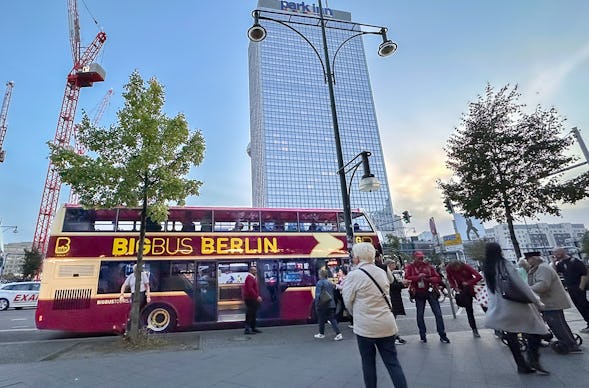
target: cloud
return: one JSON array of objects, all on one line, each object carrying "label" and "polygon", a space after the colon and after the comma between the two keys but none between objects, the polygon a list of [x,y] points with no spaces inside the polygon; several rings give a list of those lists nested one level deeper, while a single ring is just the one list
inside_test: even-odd
[{"label": "cloud", "polygon": [[538,104],[541,98],[545,98],[550,96],[558,90],[569,75],[577,69],[581,65],[589,59],[589,42],[576,51],[568,58],[555,66],[550,65],[538,71],[538,74],[531,80],[527,89],[529,92],[529,99],[533,106]]}]

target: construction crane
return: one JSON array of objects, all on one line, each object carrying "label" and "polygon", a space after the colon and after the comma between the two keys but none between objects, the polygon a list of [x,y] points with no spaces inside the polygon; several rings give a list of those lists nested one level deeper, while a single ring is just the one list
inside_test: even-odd
[{"label": "construction crane", "polygon": [[3,145],[7,130],[7,114],[10,101],[14,84],[13,80],[6,83],[6,90],[3,101],[2,107],[0,113],[0,163],[4,162],[5,158],[5,152],[3,149]]},{"label": "construction crane", "polygon": [[[109,89],[101,101],[94,116],[92,122],[91,120],[92,125],[97,125],[100,121],[110,102],[110,99],[113,93],[113,89]],[[74,150],[80,155],[84,155],[86,151],[85,147],[79,142],[78,135],[79,124],[76,124],[73,129],[73,134]],[[76,192],[72,189],[70,190],[69,203],[72,204],[78,204],[79,198]]]},{"label": "construction crane", "polygon": [[[77,0],[68,0],[68,10],[70,38],[73,60],[73,67],[67,76],[67,80],[53,144],[63,147],[70,145],[74,124],[74,120],[81,87],[91,87],[94,82],[104,81],[105,73],[100,65],[93,62],[96,58],[106,39],[106,33],[100,31],[89,46],[81,53],[79,18],[77,7]],[[45,255],[48,244],[48,233],[58,204],[61,187],[61,179],[50,160],[41,202],[32,248]]]}]

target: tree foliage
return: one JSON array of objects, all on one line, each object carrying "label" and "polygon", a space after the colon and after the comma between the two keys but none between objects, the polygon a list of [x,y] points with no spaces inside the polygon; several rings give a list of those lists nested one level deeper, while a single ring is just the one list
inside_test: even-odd
[{"label": "tree foliage", "polygon": [[464,244],[464,250],[467,257],[471,259],[479,262],[483,262],[485,258],[485,252],[487,241],[483,239],[478,240],[470,241]]},{"label": "tree foliage", "polygon": [[[117,112],[118,123],[107,128],[94,126],[85,113],[79,129],[79,142],[90,152],[81,155],[72,150],[48,143],[51,149],[51,160],[62,178],[78,195],[83,206],[90,208],[111,208],[116,206],[141,207],[141,221],[136,278],[140,280],[146,221],[147,217],[154,222],[166,221],[169,204],[183,205],[187,196],[198,195],[202,182],[186,178],[192,166],[201,164],[205,149],[204,138],[199,130],[190,131],[186,118],[181,113],[169,118],[162,110],[165,99],[164,89],[154,77],[146,83],[136,70],[131,76],[123,94],[125,106]],[[135,298],[131,312],[130,340],[137,339],[139,322],[139,298]],[[135,294],[139,294],[140,281],[135,284]]]},{"label": "tree foliage", "polygon": [[487,84],[485,95],[470,103],[468,113],[462,117],[460,126],[447,142],[445,149],[447,156],[446,164],[454,176],[447,182],[437,182],[446,197],[463,209],[466,216],[479,218],[484,221],[494,220],[500,223],[507,222],[512,242],[517,256],[521,255],[513,227],[513,221],[520,217],[534,218],[541,214],[560,215],[559,203],[573,203],[588,196],[589,173],[585,173],[568,180],[564,179],[561,169],[572,164],[578,158],[565,154],[573,143],[573,137],[569,134],[563,136],[564,120],[554,108],[544,109],[538,106],[530,113],[523,112],[524,105],[518,102],[520,95],[515,87],[505,86],[496,92]]},{"label": "tree foliage", "polygon": [[41,253],[35,249],[30,250],[24,249],[25,254],[21,272],[24,280],[31,280],[35,278],[40,272],[43,258]]}]

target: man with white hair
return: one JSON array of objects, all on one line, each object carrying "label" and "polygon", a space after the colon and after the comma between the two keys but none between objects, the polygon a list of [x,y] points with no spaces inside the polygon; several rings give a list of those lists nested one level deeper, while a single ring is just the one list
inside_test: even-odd
[{"label": "man with white hair", "polygon": [[374,265],[376,251],[372,243],[356,243],[352,249],[353,259],[359,261],[357,269],[349,272],[343,285],[342,294],[345,305],[354,319],[354,326],[353,330],[356,335],[359,351],[361,356],[364,382],[367,388],[376,388],[377,384],[376,363],[376,348],[378,350],[394,385],[397,388],[404,388],[408,386],[401,366],[398,360],[395,345],[395,337],[398,330],[388,297],[389,293],[389,283],[386,273]]}]

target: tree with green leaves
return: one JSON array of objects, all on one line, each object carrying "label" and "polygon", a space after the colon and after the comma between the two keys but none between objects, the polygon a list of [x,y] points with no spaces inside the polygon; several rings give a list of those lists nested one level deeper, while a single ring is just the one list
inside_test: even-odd
[{"label": "tree with green leaves", "polygon": [[[118,123],[107,128],[93,126],[85,113],[79,129],[79,141],[89,152],[83,156],[72,150],[48,143],[51,149],[51,160],[63,180],[78,194],[81,203],[85,208],[141,207],[141,222],[135,279],[141,279],[147,218],[158,223],[167,220],[168,206],[173,203],[183,205],[187,196],[198,195],[202,182],[186,178],[191,167],[202,162],[205,149],[205,142],[200,130],[190,131],[186,118],[181,113],[169,118],[163,111],[165,95],[162,85],[153,77],[146,83],[136,70],[131,75],[123,96],[125,100],[124,107],[117,112]],[[140,323],[139,298],[134,298],[131,309],[128,337],[131,341],[138,341]],[[140,281],[136,281],[133,294],[140,295]]]},{"label": "tree with green leaves", "polygon": [[383,252],[385,256],[390,256],[397,260],[401,266],[406,262],[410,261],[410,256],[405,253],[401,251],[403,239],[390,233],[385,235],[385,241],[382,242],[383,248]]},{"label": "tree with green leaves", "polygon": [[487,241],[483,239],[471,241],[464,241],[464,251],[467,257],[471,259],[479,262],[483,262],[485,258],[485,252]]},{"label": "tree with green leaves", "polygon": [[574,203],[588,196],[589,173],[584,173],[567,180],[563,176],[562,169],[571,165],[577,158],[566,153],[574,142],[571,134],[564,134],[564,120],[554,108],[544,109],[538,106],[530,114],[523,111],[524,106],[518,102],[520,95],[516,87],[506,86],[495,92],[491,86],[487,85],[485,94],[469,105],[469,112],[462,117],[460,126],[447,142],[445,149],[447,156],[446,164],[453,175],[448,182],[437,181],[444,196],[461,208],[467,217],[475,217],[484,221],[494,220],[500,223],[507,223],[516,256],[522,256],[513,225],[514,221],[520,217],[537,218],[539,214],[560,215],[560,203]]},{"label": "tree with green leaves", "polygon": [[21,271],[23,275],[23,279],[27,280],[31,280],[35,278],[39,274],[41,270],[42,260],[43,259],[42,255],[39,251],[35,249],[29,250],[25,248],[24,251],[25,253]]}]

